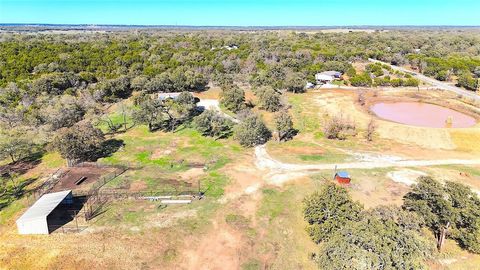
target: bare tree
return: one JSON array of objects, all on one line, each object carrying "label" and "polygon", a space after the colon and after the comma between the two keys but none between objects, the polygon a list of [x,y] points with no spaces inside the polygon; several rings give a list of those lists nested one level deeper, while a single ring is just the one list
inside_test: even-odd
[{"label": "bare tree", "polygon": [[372,118],[371,118],[368,124],[365,137],[368,141],[373,141],[373,137],[374,137],[377,126],[375,120]]}]

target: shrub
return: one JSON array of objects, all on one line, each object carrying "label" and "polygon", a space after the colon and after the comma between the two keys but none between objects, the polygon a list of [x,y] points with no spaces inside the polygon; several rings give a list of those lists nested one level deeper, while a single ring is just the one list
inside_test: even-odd
[{"label": "shrub", "polygon": [[357,87],[368,87],[372,85],[372,80],[368,73],[361,73],[363,74],[353,76],[350,80],[351,85]]},{"label": "shrub", "polygon": [[335,139],[344,140],[346,139],[348,135],[355,135],[356,133],[356,127],[354,123],[349,121],[348,121],[342,117],[337,116],[332,118],[328,121],[327,122],[324,127],[324,134],[326,138],[331,139]]}]

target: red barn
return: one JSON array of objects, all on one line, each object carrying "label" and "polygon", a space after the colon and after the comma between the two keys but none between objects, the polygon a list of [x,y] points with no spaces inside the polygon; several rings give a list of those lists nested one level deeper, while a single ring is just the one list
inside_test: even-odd
[{"label": "red barn", "polygon": [[341,184],[350,184],[351,180],[350,176],[349,176],[348,172],[344,171],[341,171],[336,173],[334,178],[335,178],[336,181]]}]

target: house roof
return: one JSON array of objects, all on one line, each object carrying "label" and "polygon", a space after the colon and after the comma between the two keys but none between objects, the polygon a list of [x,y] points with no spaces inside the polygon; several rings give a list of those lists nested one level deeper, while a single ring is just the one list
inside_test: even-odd
[{"label": "house roof", "polygon": [[350,177],[348,173],[349,172],[344,171],[340,171],[335,174],[342,178],[350,178]]},{"label": "house roof", "polygon": [[178,98],[178,96],[182,93],[180,92],[176,92],[174,93],[158,93],[158,99],[163,100],[170,99],[168,98],[174,99]]},{"label": "house roof", "polygon": [[332,76],[341,76],[342,74],[342,73],[338,71],[333,71],[334,70],[330,71],[326,71],[319,73],[322,74]]},{"label": "house roof", "polygon": [[322,80],[329,81],[334,80],[334,77],[330,75],[327,75],[319,73],[320,74],[316,74],[315,77],[316,80]]},{"label": "house roof", "polygon": [[17,220],[17,224],[19,222],[40,218],[46,218],[71,192],[71,190],[64,191],[46,194],[41,197]]}]

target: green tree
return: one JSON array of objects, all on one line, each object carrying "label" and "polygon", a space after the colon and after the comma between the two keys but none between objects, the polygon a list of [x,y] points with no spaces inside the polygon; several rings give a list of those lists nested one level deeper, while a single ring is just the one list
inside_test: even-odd
[{"label": "green tree", "polygon": [[177,98],[173,99],[167,99],[163,101],[161,107],[164,115],[166,115],[166,119],[171,131],[175,130],[176,127],[187,120],[191,119],[196,109],[196,104],[200,101],[191,94],[192,93],[186,92],[182,92]]},{"label": "green tree", "polygon": [[345,226],[350,221],[355,221],[359,219],[359,214],[362,209],[362,206],[352,200],[346,189],[335,184],[330,183],[323,186],[321,190],[312,194],[304,199],[304,207],[303,212],[304,218],[308,223],[307,232],[315,243],[319,243],[327,240],[338,230]]},{"label": "green tree", "polygon": [[291,73],[287,74],[284,84],[286,90],[290,92],[297,93],[303,93],[305,92],[306,80],[303,74],[298,72],[296,73]]},{"label": "green tree", "polygon": [[291,117],[287,110],[282,110],[275,114],[274,119],[276,132],[278,133],[278,137],[279,141],[285,141],[290,139],[294,136],[296,131],[293,127],[293,122]]},{"label": "green tree", "polygon": [[281,107],[282,106],[281,99],[281,94],[276,91],[271,87],[267,86],[266,86],[255,90],[255,93],[258,98],[258,104],[260,108],[270,112],[274,112],[278,111]]},{"label": "green tree", "polygon": [[413,187],[411,191],[404,196],[404,208],[408,210],[416,212],[425,222],[428,227],[433,231],[438,238],[442,230],[449,224],[451,225],[447,237],[455,240],[464,248],[472,252],[480,253],[480,200],[477,195],[469,188],[461,184],[452,182],[448,182],[444,185],[429,177],[420,177],[417,184]]},{"label": "green tree", "polygon": [[118,99],[128,98],[132,91],[129,78],[125,76],[122,76],[117,78],[103,81],[97,84],[95,88],[95,92],[94,94],[96,99],[98,100],[110,102],[116,101]]},{"label": "green tree", "polygon": [[140,100],[137,109],[133,111],[133,115],[132,115],[134,122],[141,124],[146,124],[150,132],[154,131],[161,123],[163,120],[162,106],[162,102],[158,99],[153,99],[149,97]]},{"label": "green tree", "polygon": [[193,121],[194,127],[205,136],[215,137],[217,139],[229,137],[233,131],[233,122],[220,114],[219,112],[212,110],[206,110],[200,115],[195,117]]},{"label": "green tree", "polygon": [[244,108],[245,106],[245,94],[243,90],[236,85],[231,84],[227,84],[222,86],[222,91],[220,100],[220,104],[229,110],[233,112],[237,112]]},{"label": "green tree", "polygon": [[140,99],[138,108],[133,113],[133,120],[137,123],[147,124],[150,131],[165,127],[171,131],[175,130],[178,125],[190,119],[196,109],[196,104],[198,101],[190,92],[182,92],[177,98],[169,98],[162,100],[155,98],[148,97]]},{"label": "green tree", "polygon": [[414,216],[409,215],[400,210],[393,207],[382,207],[367,211],[361,212],[359,221],[349,221],[331,234],[328,240],[320,248],[318,259],[318,264],[323,269],[330,269],[334,270],[343,269],[426,269],[424,262],[432,251],[432,246],[420,235],[419,230],[420,227]]},{"label": "green tree", "polygon": [[67,166],[72,166],[82,161],[93,159],[104,141],[104,136],[100,129],[95,128],[89,123],[83,123],[81,122],[69,128],[64,128],[60,130],[54,138],[52,144],[55,149],[60,152],[61,156],[67,160]]},{"label": "green tree", "polygon": [[466,89],[475,91],[476,89],[477,91],[477,80],[473,78],[473,77],[469,71],[465,71],[459,75],[457,85]]},{"label": "green tree", "polygon": [[262,120],[258,115],[252,113],[245,118],[242,122],[235,126],[234,131],[234,136],[239,142],[243,146],[247,147],[251,147],[263,144],[267,142],[271,137],[271,133],[266,126]]},{"label": "green tree", "polygon": [[35,150],[36,146],[30,139],[25,138],[20,134],[14,132],[10,132],[4,136],[0,136],[0,160],[8,158],[14,163],[22,159],[27,157],[32,154]]}]

